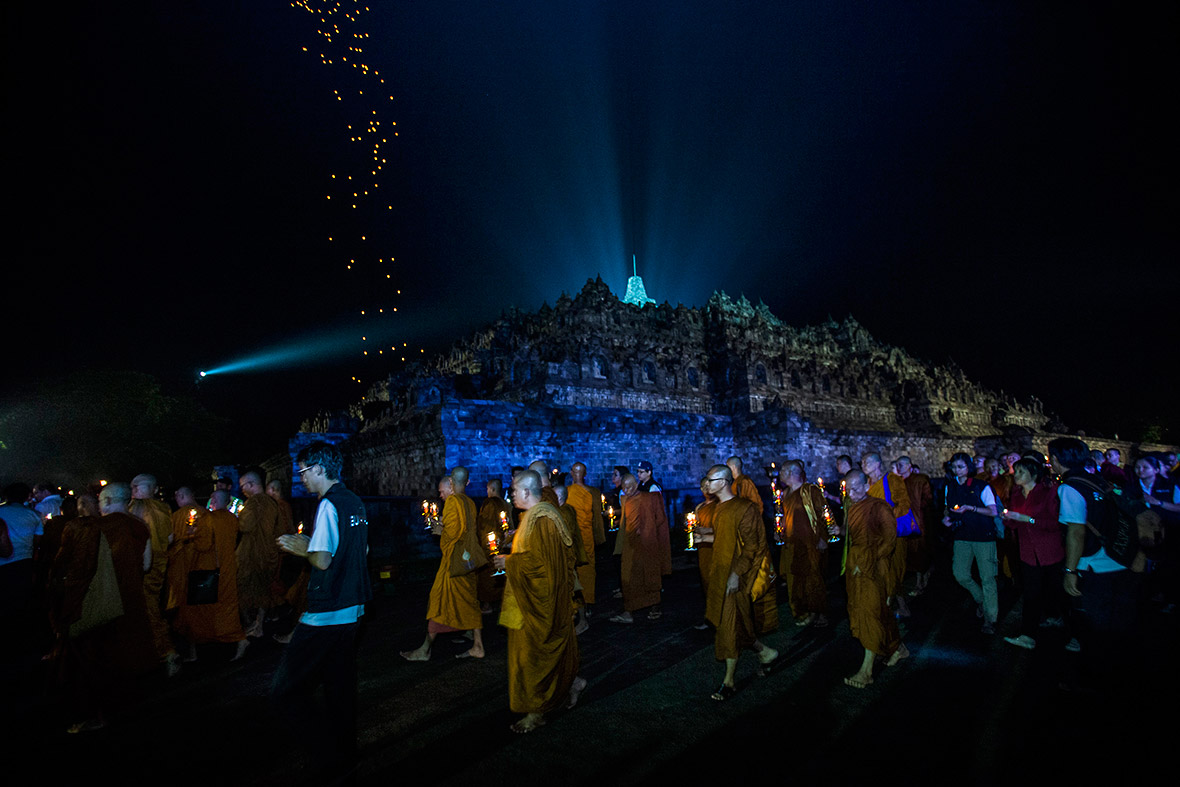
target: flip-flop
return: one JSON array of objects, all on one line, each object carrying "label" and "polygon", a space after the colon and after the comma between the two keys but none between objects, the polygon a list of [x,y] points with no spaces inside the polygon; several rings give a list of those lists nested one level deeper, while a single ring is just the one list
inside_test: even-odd
[{"label": "flip-flop", "polygon": [[779,662],[781,657],[781,653],[769,661],[760,663],[758,667],[757,674],[761,677],[767,677]]},{"label": "flip-flop", "polygon": [[711,699],[718,701],[726,701],[735,695],[736,691],[734,687],[725,685],[723,684],[718,690],[711,695]]}]

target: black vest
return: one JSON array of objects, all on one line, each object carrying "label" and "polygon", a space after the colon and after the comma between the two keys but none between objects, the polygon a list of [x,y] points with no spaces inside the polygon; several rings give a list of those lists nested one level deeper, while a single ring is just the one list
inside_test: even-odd
[{"label": "black vest", "polygon": [[982,492],[987,486],[987,482],[969,476],[961,486],[954,478],[947,478],[946,493],[947,513],[952,523],[958,521],[962,523],[952,529],[952,537],[957,541],[983,542],[994,541],[996,537],[996,530],[993,517],[969,511],[954,512],[952,506],[984,507],[982,500]]},{"label": "black vest", "polygon": [[341,483],[337,481],[324,496],[323,501],[335,506],[338,518],[339,540],[336,552],[327,570],[321,570],[312,566],[307,593],[308,611],[313,613],[339,610],[368,602],[371,596],[367,557],[367,521],[363,501]]}]

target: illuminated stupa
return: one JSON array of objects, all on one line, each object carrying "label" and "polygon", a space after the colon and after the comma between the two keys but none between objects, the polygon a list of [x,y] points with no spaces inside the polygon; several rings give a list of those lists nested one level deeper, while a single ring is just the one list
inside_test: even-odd
[{"label": "illuminated stupa", "polygon": [[654,304],[657,302],[647,296],[642,278],[637,273],[635,255],[633,255],[633,276],[629,277],[625,294],[621,302],[636,306],[640,308],[647,304]]}]

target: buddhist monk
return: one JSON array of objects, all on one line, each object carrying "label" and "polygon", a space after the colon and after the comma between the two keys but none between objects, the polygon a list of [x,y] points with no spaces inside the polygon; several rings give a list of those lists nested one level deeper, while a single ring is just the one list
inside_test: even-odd
[{"label": "buddhist monk", "polygon": [[671,561],[667,519],[661,494],[640,491],[635,475],[627,474],[624,478],[622,504],[623,511],[620,537],[622,541],[622,591],[624,611],[611,617],[610,622],[629,624],[634,622],[632,612],[650,607],[647,617],[654,621],[662,616],[661,604],[662,576],[671,573]]},{"label": "buddhist monk", "polygon": [[[195,645],[210,643],[235,643],[237,648],[232,660],[238,660],[243,656],[249,643],[240,621],[237,585],[237,562],[235,558],[235,543],[239,526],[238,519],[228,511],[231,496],[224,490],[216,490],[211,497],[212,510],[205,511],[194,506],[177,511],[183,529],[174,539],[174,550],[178,548],[184,557],[172,565],[184,565],[186,581],[189,571],[217,570],[219,574],[216,602],[208,604],[191,604],[186,590],[179,597],[175,624],[176,632],[188,641],[188,652],[184,660],[188,662],[197,661]],[[189,512],[194,510],[202,512],[189,521]]]},{"label": "buddhist monk", "polygon": [[737,456],[731,456],[726,461],[726,465],[730,469],[733,479],[732,487],[734,494],[753,502],[756,506],[760,517],[764,511],[762,499],[753,481],[747,476],[743,474],[743,460]]},{"label": "buddhist monk", "polygon": [[454,574],[454,565],[466,562],[461,556],[482,548],[477,542],[476,525],[477,513],[473,502],[464,492],[468,479],[468,471],[463,467],[455,467],[449,477],[443,478],[438,487],[439,495],[444,501],[440,547],[442,558],[431,590],[427,614],[428,628],[426,639],[418,649],[400,653],[406,660],[423,662],[429,660],[433,642],[439,633],[472,631],[473,645],[466,651],[456,654],[456,658],[484,658],[485,654],[482,638],[482,617],[477,594],[477,575],[473,572]]},{"label": "buddhist monk", "polygon": [[[585,566],[589,561],[577,521],[577,513],[568,503],[568,489],[563,485],[557,485],[552,488],[558,501],[558,509],[562,516],[573,539],[573,549],[575,557],[575,569]],[[575,572],[575,607],[579,609],[582,605],[582,588]]]},{"label": "buddhist monk", "polygon": [[916,584],[910,595],[915,596],[921,595],[927,587],[934,562],[933,555],[935,536],[927,531],[932,516],[933,494],[929,477],[917,471],[908,456],[902,456],[897,459],[898,475],[904,480],[911,505],[911,510],[920,533],[906,540],[907,553],[906,570],[915,572]]},{"label": "buddhist monk", "polygon": [[526,715],[510,726],[515,733],[527,733],[546,723],[543,715],[564,704],[572,709],[587,682],[578,676],[579,658],[577,639],[573,629],[573,586],[575,573],[572,532],[557,509],[541,501],[541,478],[532,470],[520,474],[513,481],[513,504],[525,513],[514,537],[511,554],[493,557],[496,568],[506,571],[507,580],[499,623],[508,629],[508,675],[511,710]]},{"label": "buddhist monk", "polygon": [[910,654],[901,642],[896,620],[887,602],[893,551],[896,540],[896,521],[891,507],[884,501],[868,494],[869,480],[862,471],[852,470],[843,478],[848,499],[844,532],[847,545],[846,568],[845,572],[851,632],[866,650],[860,669],[845,679],[845,685],[863,689],[873,682],[873,666],[877,656],[888,658],[887,666],[892,666]]},{"label": "buddhist monk", "polygon": [[267,482],[265,490],[267,495],[271,497],[278,505],[280,514],[279,521],[279,535],[290,535],[296,533],[291,505],[284,497],[283,482],[279,479],[273,479]]},{"label": "buddhist monk", "polygon": [[768,670],[778,656],[778,652],[758,640],[754,604],[768,596],[773,597],[769,576],[770,561],[769,550],[761,517],[755,503],[734,494],[732,470],[726,465],[714,465],[706,474],[709,491],[719,499],[712,517],[714,541],[705,617],[715,626],[715,657],[726,664],[723,683],[711,696],[718,701],[728,700],[735,692],[734,680],[738,658],[743,647],[756,653],[763,671]]},{"label": "buddhist monk", "polygon": [[[488,535],[493,532],[498,540],[503,540],[505,532],[515,530],[515,519],[512,506],[504,499],[502,481],[498,478],[493,478],[487,483],[486,490],[487,497],[478,512],[476,523],[477,535],[486,555],[490,558]],[[477,596],[483,614],[491,614],[491,604],[500,600],[502,589],[498,587],[493,577],[493,568],[490,563],[477,571]],[[501,544],[501,549],[506,549],[507,544]]]},{"label": "buddhist monk", "polygon": [[[1013,476],[1005,473],[1002,462],[994,457],[985,460],[984,480],[991,489],[998,503],[997,512],[1007,509],[1011,496],[1013,487]],[[997,542],[997,553],[999,570],[1005,578],[1015,582],[1019,581],[1020,569],[1020,560],[1016,529],[1005,528],[1003,536]]]},{"label": "buddhist monk", "polygon": [[[871,452],[862,456],[861,469],[869,479],[870,487],[867,494],[890,503],[895,520],[910,513],[911,506],[904,479],[892,472],[886,474],[880,454]],[[911,613],[901,592],[902,584],[905,575],[908,547],[905,540],[901,539],[893,543],[894,554],[890,556],[890,572],[887,578],[887,595],[897,607],[897,614],[901,617],[909,617]]]},{"label": "buddhist monk", "polygon": [[[106,484],[99,496],[101,519],[81,518],[70,522],[63,532],[63,541],[52,570],[64,585],[58,619],[63,640],[58,652],[62,660],[62,673],[70,689],[75,692],[76,712],[82,720],[69,727],[69,732],[84,732],[104,727],[111,712],[129,705],[135,676],[159,664],[143,590],[143,577],[153,568],[151,532],[143,521],[127,513],[132,489],[125,483]],[[117,589],[122,613],[100,624],[86,618],[84,601],[88,590],[95,581]]]},{"label": "buddhist monk", "polygon": [[262,637],[265,613],[277,602],[272,592],[272,585],[278,576],[281,553],[275,542],[280,534],[280,512],[277,503],[266,494],[261,472],[252,470],[240,476],[239,486],[245,500],[237,516],[240,538],[236,552],[239,604],[248,637]]},{"label": "buddhist monk", "polygon": [[537,473],[541,479],[542,487],[542,501],[558,507],[556,496],[551,484],[551,475],[550,470],[547,464],[544,460],[536,460],[529,465],[528,469]]},{"label": "buddhist monk", "polygon": [[581,634],[589,627],[589,609],[596,602],[596,562],[595,547],[606,541],[601,492],[585,485],[586,466],[578,461],[571,466],[571,483],[567,486],[568,504],[574,509],[588,562],[576,568],[582,591],[582,604],[578,609],[576,633]]},{"label": "buddhist monk", "polygon": [[828,545],[828,531],[823,517],[824,497],[819,487],[807,482],[802,463],[792,459],[784,464],[781,473],[784,490],[782,501],[784,542],[780,555],[780,574],[784,579],[788,590],[789,602],[797,626],[824,627],[828,625],[827,613],[828,601],[821,558]]},{"label": "buddhist monk", "polygon": [[157,653],[171,678],[179,669],[180,657],[171,639],[169,628],[162,611],[162,592],[168,565],[168,548],[172,530],[171,511],[168,505],[155,498],[158,488],[156,478],[148,474],[141,474],[134,477],[130,485],[132,498],[127,507],[127,513],[138,518],[147,525],[152,541],[153,564],[143,579],[146,609]]},{"label": "buddhist monk", "polygon": [[[703,500],[695,509],[696,524],[693,531],[693,544],[697,552],[699,573],[701,581],[702,594],[707,602],[712,562],[714,532],[713,521],[718,500],[716,495],[709,490],[709,482],[707,477],[701,477],[700,484]],[[693,627],[699,630],[706,630],[710,624],[703,618]]]}]

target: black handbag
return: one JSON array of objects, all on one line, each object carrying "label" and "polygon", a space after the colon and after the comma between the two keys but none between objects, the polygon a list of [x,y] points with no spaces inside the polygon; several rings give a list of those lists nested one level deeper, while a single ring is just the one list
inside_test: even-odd
[{"label": "black handbag", "polygon": [[215,530],[213,532],[213,549],[217,562],[217,567],[213,569],[190,570],[187,579],[187,594],[186,603],[191,606],[212,604],[217,603],[220,572],[220,560],[216,548]]}]

